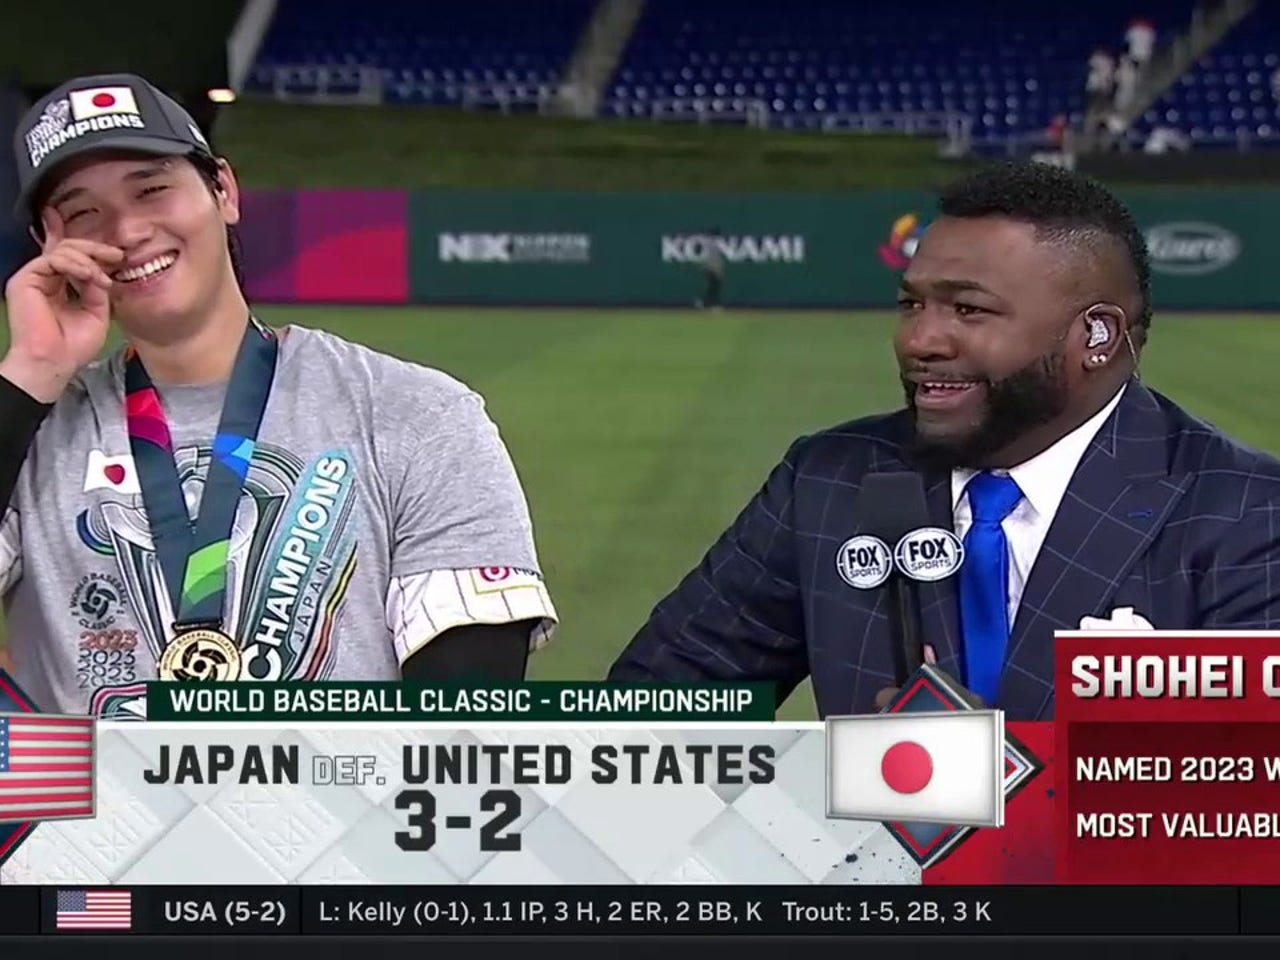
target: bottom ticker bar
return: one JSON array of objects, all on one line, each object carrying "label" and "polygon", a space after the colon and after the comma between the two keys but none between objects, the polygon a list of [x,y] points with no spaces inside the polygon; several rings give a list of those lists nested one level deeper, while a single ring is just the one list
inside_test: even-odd
[{"label": "bottom ticker bar", "polygon": [[[1245,895],[1236,887],[1060,887],[680,886],[548,886],[308,887],[129,887],[78,889],[0,887],[0,934],[217,936],[221,934],[278,935],[483,937],[744,936],[822,937],[869,936],[1211,936],[1263,931],[1274,898]],[[108,901],[95,894],[128,893]]]},{"label": "bottom ticker bar", "polygon": [[1235,933],[1239,930],[1238,892],[1229,888],[1183,888],[1177,892],[1160,888],[1085,888],[765,887],[723,887],[701,885],[670,887],[472,887],[432,890],[304,889],[302,900],[302,932],[315,934],[422,933],[437,935],[560,936],[727,936],[971,935],[1122,934],[1206,935]]},{"label": "bottom ticker bar", "polygon": [[31,935],[39,932],[41,891],[39,887],[4,886],[0,888],[0,937]]}]

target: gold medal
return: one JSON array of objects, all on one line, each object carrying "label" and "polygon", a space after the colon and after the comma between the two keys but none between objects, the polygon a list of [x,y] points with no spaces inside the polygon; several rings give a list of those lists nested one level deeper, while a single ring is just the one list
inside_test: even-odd
[{"label": "gold medal", "polygon": [[180,634],[164,649],[158,665],[159,678],[168,681],[235,681],[241,678],[242,657],[238,646],[230,637],[219,631],[201,628]]}]

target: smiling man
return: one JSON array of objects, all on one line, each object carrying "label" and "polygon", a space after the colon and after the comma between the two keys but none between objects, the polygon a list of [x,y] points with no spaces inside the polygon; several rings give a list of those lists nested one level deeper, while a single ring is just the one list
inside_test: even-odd
[{"label": "smiling man", "polygon": [[[43,252],[11,277],[5,292],[12,343],[0,366],[0,577],[17,680],[44,710],[126,717],[143,716],[142,682],[153,679],[521,679],[528,651],[549,638],[556,617],[538,569],[528,508],[511,460],[480,396],[448,376],[310,329],[267,327],[253,316],[239,280],[235,228],[240,219],[240,192],[234,173],[177,103],[135,75],[73,79],[33,106],[14,137],[21,184],[18,216],[32,226]],[[128,345],[98,362],[111,321]]]},{"label": "smiling man", "polygon": [[931,523],[954,532],[966,549],[958,575],[927,586],[923,618],[927,658],[1015,720],[1053,717],[1053,633],[1097,617],[1130,629],[1145,623],[1160,629],[1280,628],[1280,461],[1234,442],[1139,381],[1136,368],[1152,321],[1145,241],[1128,210],[1099,183],[1043,164],[994,166],[950,187],[901,282],[896,350],[907,405],[898,412],[856,420],[796,441],[761,490],[700,563],[656,609],[610,672],[611,680],[773,680],[783,697],[811,674],[820,714],[872,711],[895,680],[885,590],[859,589],[840,575],[842,546],[866,527],[853,506],[868,474],[914,471],[925,486]]}]

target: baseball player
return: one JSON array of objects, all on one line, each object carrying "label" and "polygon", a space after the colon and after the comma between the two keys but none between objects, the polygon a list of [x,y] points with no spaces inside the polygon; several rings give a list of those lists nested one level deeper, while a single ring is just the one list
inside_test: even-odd
[{"label": "baseball player", "polygon": [[[0,364],[0,578],[16,679],[42,709],[113,717],[144,717],[146,680],[522,679],[528,652],[550,639],[557,617],[539,569],[528,507],[512,462],[480,396],[447,375],[299,326],[272,329],[253,314],[240,284],[235,229],[242,213],[236,177],[181,106],[140,77],[122,74],[78,78],[60,86],[29,110],[14,138],[20,177],[19,215],[30,223],[43,252],[13,275],[5,290],[12,344]],[[113,321],[127,343],[98,361]]]}]

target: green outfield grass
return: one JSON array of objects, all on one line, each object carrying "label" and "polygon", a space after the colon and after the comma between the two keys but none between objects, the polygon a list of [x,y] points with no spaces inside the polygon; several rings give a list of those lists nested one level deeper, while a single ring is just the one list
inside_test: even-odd
[{"label": "green outfield grass", "polygon": [[[518,311],[266,307],[260,312],[266,321],[322,327],[389,352],[449,371],[483,393],[510,446],[531,502],[544,567],[564,622],[557,642],[535,658],[531,671],[536,678],[599,678],[655,602],[673,585],[746,502],[796,435],[893,406],[899,399],[889,341],[890,314],[734,312],[709,317],[686,312]],[[1245,441],[1280,452],[1280,421],[1272,406],[1280,357],[1280,316],[1158,316],[1145,362],[1147,381]],[[788,719],[812,717],[812,699],[805,688],[783,708]]]}]

